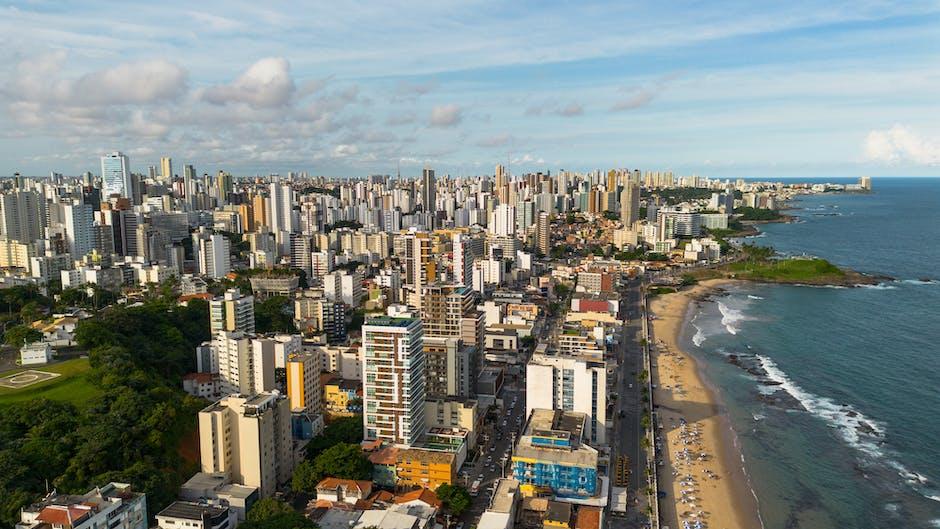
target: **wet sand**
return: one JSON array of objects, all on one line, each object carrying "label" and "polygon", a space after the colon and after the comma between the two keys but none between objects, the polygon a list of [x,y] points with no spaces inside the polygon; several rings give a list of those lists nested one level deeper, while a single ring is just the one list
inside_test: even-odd
[{"label": "wet sand", "polygon": [[665,461],[659,468],[659,487],[668,494],[660,503],[664,525],[674,529],[682,529],[686,519],[693,528],[697,519],[708,529],[756,529],[761,527],[758,506],[742,466],[742,459],[729,423],[716,399],[714,392],[700,374],[694,358],[678,347],[680,332],[688,325],[687,318],[691,301],[709,293],[711,289],[732,282],[727,280],[709,280],[674,294],[660,295],[650,300],[650,310],[654,316],[652,332],[653,369],[652,382],[657,386],[653,400],[657,405],[657,442]]}]

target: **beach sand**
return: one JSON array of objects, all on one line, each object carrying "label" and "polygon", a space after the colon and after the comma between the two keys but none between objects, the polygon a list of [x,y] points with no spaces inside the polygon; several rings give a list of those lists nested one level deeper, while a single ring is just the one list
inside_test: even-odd
[{"label": "beach sand", "polygon": [[[660,489],[667,492],[667,497],[659,502],[664,526],[681,529],[683,520],[694,521],[701,518],[709,529],[753,529],[761,527],[757,503],[743,470],[740,453],[734,441],[734,434],[711,389],[705,384],[693,357],[678,348],[679,335],[685,325],[690,303],[716,287],[731,283],[727,280],[709,280],[674,294],[661,295],[650,300],[650,310],[655,317],[652,330],[653,362],[652,382],[657,386],[654,397],[658,414],[657,435],[665,462],[659,469]],[[682,452],[687,449],[688,457]]]}]

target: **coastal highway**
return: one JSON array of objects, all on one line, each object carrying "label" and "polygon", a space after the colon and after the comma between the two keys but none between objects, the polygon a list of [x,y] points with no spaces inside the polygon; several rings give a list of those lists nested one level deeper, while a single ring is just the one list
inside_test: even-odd
[{"label": "coastal highway", "polygon": [[[617,529],[645,527],[648,519],[645,512],[645,454],[640,442],[642,433],[641,420],[644,404],[642,400],[641,385],[637,380],[637,375],[643,371],[642,354],[639,341],[641,339],[640,280],[632,280],[624,283],[621,289],[621,317],[624,321],[616,353],[619,365],[615,372],[617,376],[612,391],[618,393],[619,397],[613,403],[613,431],[609,437],[611,441],[611,467],[615,463],[619,455],[624,455],[630,458],[631,466],[631,474],[629,483],[630,503],[627,517],[608,516],[609,527]],[[639,505],[633,500],[638,497],[641,499]],[[621,409],[625,416],[619,417]],[[611,475],[611,484],[615,481]]]}]

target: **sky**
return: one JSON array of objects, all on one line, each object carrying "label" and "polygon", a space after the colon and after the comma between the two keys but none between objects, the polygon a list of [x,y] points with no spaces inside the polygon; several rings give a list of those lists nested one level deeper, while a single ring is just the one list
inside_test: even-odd
[{"label": "sky", "polygon": [[656,2],[532,1],[288,2],[205,1],[201,2],[69,2],[35,1],[0,4],[0,175],[100,172],[99,156],[117,150],[127,153],[133,170],[143,172],[163,156],[172,156],[177,173],[185,162],[201,173],[223,170],[242,176],[304,170],[315,176],[416,175],[426,165],[451,176],[492,174],[496,163],[510,165],[512,172],[632,168],[719,177],[940,175],[940,1],[682,1]]}]

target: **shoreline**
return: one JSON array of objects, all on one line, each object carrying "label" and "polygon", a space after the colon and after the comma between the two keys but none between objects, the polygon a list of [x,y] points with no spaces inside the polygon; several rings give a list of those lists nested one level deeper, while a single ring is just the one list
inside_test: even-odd
[{"label": "shoreline", "polygon": [[650,301],[650,313],[656,316],[652,324],[654,342],[652,382],[657,385],[654,393],[657,439],[665,456],[659,471],[661,488],[667,495],[660,503],[665,526],[681,528],[683,520],[702,519],[709,527],[751,529],[762,526],[757,498],[750,484],[736,435],[716,390],[701,373],[701,367],[694,357],[679,347],[680,337],[689,324],[694,302],[719,287],[737,282],[731,279],[711,279],[676,293],[658,296]]}]

